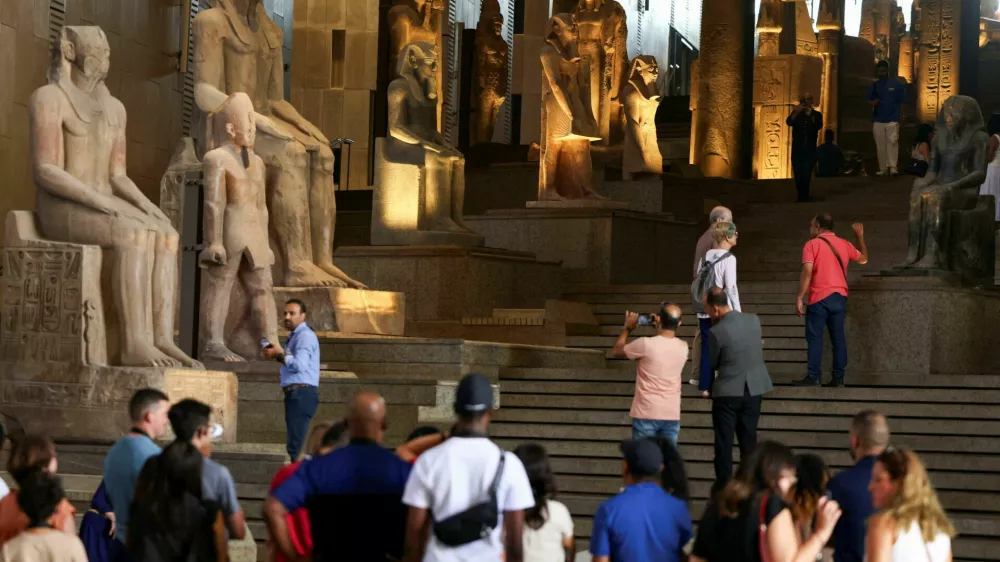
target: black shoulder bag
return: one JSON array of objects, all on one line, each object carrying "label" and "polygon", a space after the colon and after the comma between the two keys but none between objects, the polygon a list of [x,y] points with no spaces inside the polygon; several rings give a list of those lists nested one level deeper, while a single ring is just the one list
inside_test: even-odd
[{"label": "black shoulder bag", "polygon": [[433,531],[436,538],[442,543],[450,547],[456,547],[488,538],[497,526],[499,519],[499,513],[497,499],[497,493],[505,462],[505,452],[501,449],[501,455],[499,464],[489,489],[489,496],[487,500],[433,524]]}]

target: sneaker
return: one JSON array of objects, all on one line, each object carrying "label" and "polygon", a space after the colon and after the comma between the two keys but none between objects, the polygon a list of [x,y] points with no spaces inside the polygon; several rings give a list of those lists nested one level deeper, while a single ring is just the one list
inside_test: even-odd
[{"label": "sneaker", "polygon": [[884,177],[888,175],[888,171],[886,170],[881,170],[877,172],[876,173],[875,175],[879,177]]},{"label": "sneaker", "polygon": [[834,388],[842,388],[846,387],[845,383],[843,379],[834,379],[829,382],[823,384],[823,387]]},{"label": "sneaker", "polygon": [[794,386],[803,387],[819,387],[821,382],[817,379],[814,379],[806,375],[803,379],[795,381],[791,384]]},{"label": "sneaker", "polygon": [[699,380],[697,379],[692,379],[694,378],[690,379],[689,378],[688,384],[694,386],[698,386],[699,384]]},{"label": "sneaker", "polygon": [[889,171],[889,176],[894,177],[898,176],[899,174],[898,170],[895,168],[890,168]]}]

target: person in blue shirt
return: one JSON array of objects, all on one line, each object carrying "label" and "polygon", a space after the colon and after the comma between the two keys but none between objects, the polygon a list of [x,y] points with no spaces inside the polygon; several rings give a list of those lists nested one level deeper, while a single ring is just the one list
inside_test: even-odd
[{"label": "person in blue shirt", "polygon": [[659,479],[664,460],[659,446],[652,440],[625,440],[621,445],[624,461],[624,478],[626,486],[620,493],[600,505],[594,517],[590,549],[594,562],[621,562],[644,561],[678,562],[684,558],[682,550],[692,537],[693,528],[687,505],[664,490]]},{"label": "person in blue shirt", "polygon": [[284,326],[290,333],[284,350],[273,341],[263,351],[265,356],[276,360],[283,365],[280,368],[280,385],[284,395],[286,434],[286,450],[291,460],[297,459],[305,440],[310,423],[316,412],[318,405],[318,393],[320,362],[320,352],[318,338],[310,327],[306,324],[307,308],[303,302],[297,299],[292,299],[286,302],[284,312]]},{"label": "person in blue shirt", "polygon": [[877,176],[898,175],[899,137],[900,108],[906,100],[905,87],[897,80],[889,77],[889,65],[887,61],[881,59],[876,66],[877,80],[869,86],[866,98],[873,109],[872,113],[873,129],[877,148],[879,168]]},{"label": "person in blue shirt", "polygon": [[869,487],[876,458],[885,450],[889,443],[890,433],[886,418],[881,414],[871,409],[859,413],[853,418],[850,428],[850,449],[856,464],[852,467],[837,474],[829,483],[827,488],[831,496],[841,507],[842,515],[834,530],[835,562],[862,562],[865,558],[866,521],[876,512]]}]

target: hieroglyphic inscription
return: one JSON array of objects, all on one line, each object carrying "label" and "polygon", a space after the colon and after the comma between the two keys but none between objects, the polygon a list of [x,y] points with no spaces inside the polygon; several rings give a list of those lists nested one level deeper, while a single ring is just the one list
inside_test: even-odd
[{"label": "hieroglyphic inscription", "polygon": [[186,398],[194,398],[212,406],[216,420],[230,430],[234,429],[237,399],[235,386],[230,384],[230,379],[213,372],[200,372],[185,370],[168,371],[164,381],[163,389],[174,402]]},{"label": "hieroglyphic inscription", "polygon": [[921,5],[920,68],[918,75],[918,118],[922,121],[934,121],[946,99],[958,93],[959,75],[959,60],[960,52],[958,38],[961,5],[958,0],[925,0]]},{"label": "hieroglyphic inscription", "polygon": [[790,91],[791,85],[789,78],[790,67],[787,59],[776,57],[770,60],[758,59],[755,65],[754,104],[756,108],[754,168],[758,179],[778,179],[790,177],[791,172],[789,156],[787,148],[789,131],[785,123],[785,118],[790,108],[790,102],[796,94]]}]

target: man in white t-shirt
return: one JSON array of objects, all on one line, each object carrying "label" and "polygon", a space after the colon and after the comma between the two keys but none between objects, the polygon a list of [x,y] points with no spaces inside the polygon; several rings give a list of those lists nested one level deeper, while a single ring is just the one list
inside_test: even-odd
[{"label": "man in white t-shirt", "polygon": [[[523,562],[523,510],[534,506],[533,493],[522,462],[514,454],[504,451],[487,437],[493,402],[493,391],[489,380],[481,374],[465,375],[457,387],[455,407],[458,421],[450,437],[440,445],[425,452],[419,457],[408,479],[403,496],[403,503],[409,506],[404,562],[499,561],[503,555],[506,562]],[[443,528],[437,526],[443,521],[481,503],[490,501],[490,487],[497,475],[502,453],[505,462],[500,472],[496,493],[497,521],[492,522],[492,531],[484,538],[477,538],[459,546],[447,546],[437,537]]]}]

